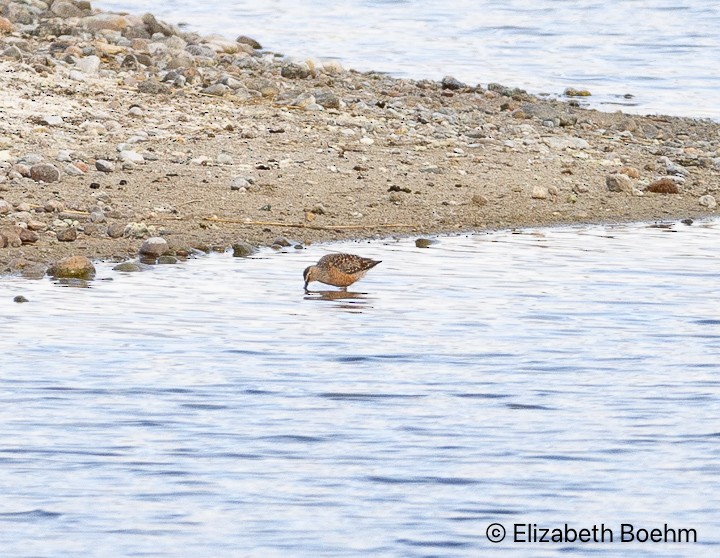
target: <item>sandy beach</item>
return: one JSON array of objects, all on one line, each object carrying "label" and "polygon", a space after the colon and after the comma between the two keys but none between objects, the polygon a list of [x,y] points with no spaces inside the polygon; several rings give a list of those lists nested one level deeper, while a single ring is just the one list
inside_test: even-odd
[{"label": "sandy beach", "polygon": [[282,237],[301,244],[349,238],[426,234],[561,224],[693,219],[716,215],[720,183],[720,124],[712,121],[600,112],[581,108],[584,91],[571,92],[564,101],[545,100],[500,84],[465,84],[448,77],[436,82],[399,79],[306,61],[294,61],[265,50],[249,37],[228,38],[187,33],[150,15],[101,13],[86,2],[67,1],[19,3],[0,1],[0,272],[21,272],[72,255],[117,261],[135,258],[145,238],[165,237],[171,253],[182,255],[198,250],[222,250],[239,241],[268,246]]}]

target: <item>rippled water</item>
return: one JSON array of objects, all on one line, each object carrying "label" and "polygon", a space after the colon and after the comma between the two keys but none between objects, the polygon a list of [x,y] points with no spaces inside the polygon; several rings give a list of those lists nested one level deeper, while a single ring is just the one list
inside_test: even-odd
[{"label": "rippled water", "polygon": [[160,4],[146,0],[108,0],[95,3],[102,8],[136,12],[151,11],[172,22],[185,22],[193,29],[234,38],[241,33],[255,37],[267,48],[298,57],[339,58],[346,67],[387,72],[400,77],[440,79],[448,73],[473,85],[494,82],[523,87],[534,93],[561,94],[566,87],[587,88],[593,93],[590,105],[605,110],[720,118],[720,71],[720,3],[694,0],[679,3],[673,0],[606,2],[592,0],[320,0],[306,1],[288,0],[213,2],[169,0]]},{"label": "rippled water", "polygon": [[[246,260],[218,254],[137,274],[119,274],[103,263],[89,288],[67,288],[52,282],[0,277],[0,548],[3,556],[482,556],[497,549],[514,556],[570,554],[657,556],[716,556],[719,550],[720,400],[720,221],[663,228],[641,226],[566,228],[439,238],[429,250],[416,248],[412,239],[320,245],[279,254],[268,250]],[[620,526],[696,528],[698,544],[489,544],[485,532],[493,522],[585,527],[605,523],[618,535]],[[336,248],[384,260],[345,297],[302,293],[302,268]],[[30,302],[14,304],[15,295],[24,295]]]}]

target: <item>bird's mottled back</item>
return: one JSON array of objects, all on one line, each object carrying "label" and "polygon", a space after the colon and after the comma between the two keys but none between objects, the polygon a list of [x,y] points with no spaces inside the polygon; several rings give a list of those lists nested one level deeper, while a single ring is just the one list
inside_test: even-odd
[{"label": "bird's mottled back", "polygon": [[350,275],[356,274],[362,272],[367,271],[381,262],[355,255],[342,253],[336,254],[330,254],[323,257],[319,260],[317,265],[321,267],[335,268],[343,273]]}]

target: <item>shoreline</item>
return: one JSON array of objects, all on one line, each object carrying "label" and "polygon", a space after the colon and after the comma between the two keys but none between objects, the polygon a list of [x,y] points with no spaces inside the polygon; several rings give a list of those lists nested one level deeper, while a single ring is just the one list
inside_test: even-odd
[{"label": "shoreline", "polygon": [[250,38],[227,39],[186,33],[151,16],[120,15],[91,9],[90,3],[61,0],[23,4],[0,0],[0,237],[0,273],[17,273],[75,255],[114,261],[132,260],[147,237],[163,236],[174,254],[225,248],[241,240],[266,247],[282,236],[304,244],[397,235],[410,236],[543,226],[668,220],[717,216],[720,191],[720,123],[689,118],[606,113],[574,106],[572,96],[566,102],[542,99],[499,84],[467,85],[448,77],[439,82],[392,78],[383,74],[348,71],[335,64],[294,63],[264,50]]}]

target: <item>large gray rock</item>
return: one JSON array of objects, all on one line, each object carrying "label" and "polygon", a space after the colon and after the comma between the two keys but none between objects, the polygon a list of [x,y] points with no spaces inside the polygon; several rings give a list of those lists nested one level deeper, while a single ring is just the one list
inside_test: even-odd
[{"label": "large gray rock", "polygon": [[146,257],[157,258],[167,252],[169,248],[167,241],[161,237],[152,237],[144,241],[139,250],[139,255]]}]

